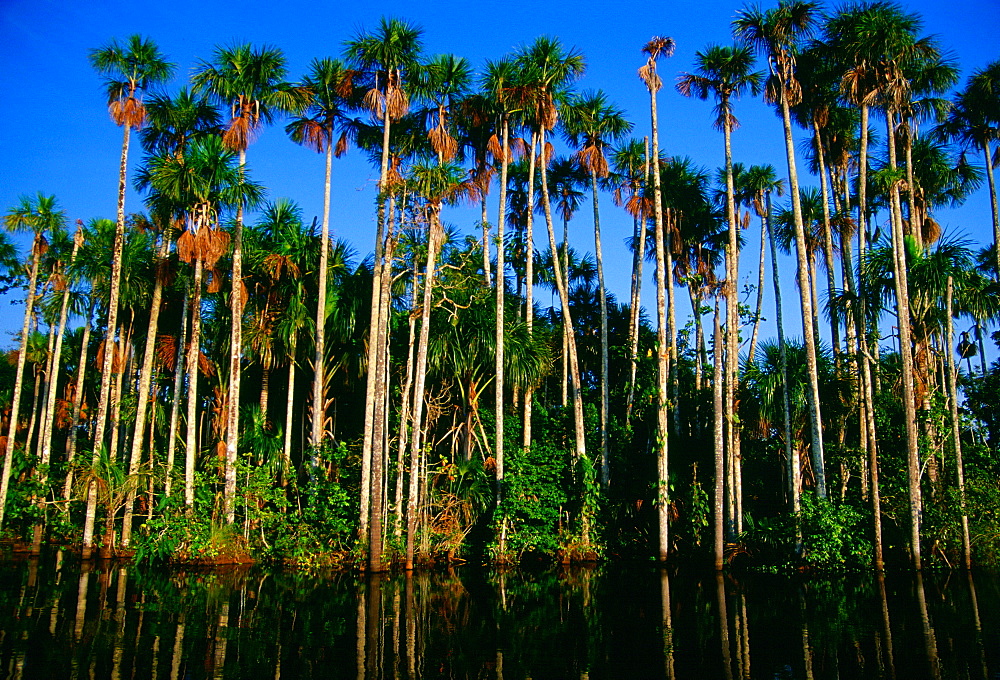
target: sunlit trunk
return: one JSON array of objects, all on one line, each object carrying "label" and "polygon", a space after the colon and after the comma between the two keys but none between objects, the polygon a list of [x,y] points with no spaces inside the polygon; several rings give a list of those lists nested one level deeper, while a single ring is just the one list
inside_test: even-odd
[{"label": "sunlit trunk", "polygon": [[198,434],[198,392],[197,388],[200,350],[201,302],[203,266],[201,258],[196,255],[194,263],[194,273],[192,285],[191,310],[191,325],[187,361],[187,394],[185,476],[185,506],[189,512],[193,511],[194,499],[195,463],[199,447]]},{"label": "sunlit trunk", "polygon": [[[893,237],[892,241],[894,260],[894,283],[896,298],[900,353],[902,372],[902,395],[907,453],[907,474],[909,498],[910,538],[911,559],[913,566],[918,571],[921,567],[921,550],[920,541],[922,502],[920,483],[921,471],[913,384],[914,368],[907,270],[899,189],[898,185],[893,185],[890,196]],[[892,110],[886,112],[886,118],[890,169],[896,170],[896,156],[894,140],[895,114]]]},{"label": "sunlit trunk", "polygon": [[601,371],[600,394],[601,403],[600,412],[601,458],[601,484],[605,489],[610,485],[610,475],[608,437],[609,403],[608,384],[609,377],[608,344],[608,316],[603,263],[603,252],[601,239],[597,173],[592,168],[591,175],[594,223],[595,247],[601,319]]},{"label": "sunlit trunk", "polygon": [[20,339],[9,423],[4,454],[4,461],[0,481],[0,527],[3,526],[11,472],[23,384],[23,379],[26,362],[29,331],[35,300],[40,256],[38,238],[36,237],[33,250],[28,289],[25,300],[25,311]]},{"label": "sunlit trunk", "polygon": [[797,264],[797,275],[800,293],[802,325],[809,385],[807,392],[810,426],[811,455],[816,478],[817,493],[822,499],[827,497],[823,445],[822,421],[819,395],[817,351],[815,344],[814,311],[809,292],[809,268],[795,156],[787,89],[781,86],[780,99],[794,223]]},{"label": "sunlit trunk", "polygon": [[[537,133],[532,130],[528,172],[527,204],[528,208],[526,217],[525,240],[526,278],[525,285],[525,312],[526,326],[529,337],[533,337],[534,313],[534,259],[533,218],[535,198],[535,182]],[[532,442],[533,385],[526,385],[524,395],[523,434],[522,443],[523,449],[529,449]],[[501,214],[506,210],[505,199],[506,201],[505,182],[501,188],[502,193],[501,202]],[[506,168],[506,163],[502,167],[502,173]],[[505,148],[505,158],[509,151]],[[505,133],[510,133],[505,126]]]},{"label": "sunlit trunk", "polygon": [[175,454],[181,406],[181,394],[183,386],[185,351],[188,329],[188,315],[190,307],[187,301],[190,286],[186,283],[183,298],[185,302],[182,306],[181,328],[177,338],[177,345],[175,360],[173,389],[171,395],[171,412],[167,446],[166,470],[164,488],[165,497],[171,496],[175,462]]},{"label": "sunlit trunk", "polygon": [[313,364],[314,372],[312,388],[312,417],[309,442],[314,449],[319,447],[323,442],[326,402],[325,391],[326,369],[326,349],[325,340],[326,312],[329,260],[329,224],[331,196],[332,155],[333,151],[332,144],[327,143],[325,158],[324,198],[322,223],[320,237],[320,258],[318,268],[317,314],[314,333],[315,345],[315,352]]}]

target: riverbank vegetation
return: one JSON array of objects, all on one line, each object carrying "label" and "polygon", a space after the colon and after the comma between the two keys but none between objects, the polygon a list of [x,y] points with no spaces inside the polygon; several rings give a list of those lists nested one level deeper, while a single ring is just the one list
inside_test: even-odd
[{"label": "riverbank vegetation", "polygon": [[[552,38],[540,38],[477,69],[461,56],[423,54],[421,29],[394,18],[348,38],[339,59],[319,58],[295,81],[277,47],[222,46],[195,68],[187,87],[167,92],[174,65],[145,37],[110,42],[89,55],[106,85],[111,119],[123,129],[117,219],[75,220],[50,195],[28,195],[5,212],[6,227],[31,235],[28,254],[1,240],[6,285],[25,292],[23,331],[0,370],[4,462],[0,479],[0,526],[7,537],[37,551],[45,541],[148,559],[211,563],[269,559],[380,570],[441,561],[590,560],[623,557],[815,567],[966,566],[1000,560],[999,366],[984,361],[997,313],[998,249],[941,231],[933,212],[981,190],[991,194],[994,235],[1000,234],[992,165],[1000,121],[999,61],[960,82],[958,67],[915,15],[888,1],[829,8],[795,0],[737,12],[731,46],[708,46],[665,88],[674,39],[656,36],[643,46],[635,86],[649,91],[650,123],[629,120],[603,92],[574,90],[585,56]],[[291,141],[325,155],[325,212],[309,217],[290,199],[271,197],[253,169],[253,137],[265,126],[283,126]],[[344,153],[364,153],[379,170],[374,249],[329,239],[330,188]],[[658,100],[679,95],[708,99],[704,124],[717,127],[726,162],[718,170],[672,155]],[[741,101],[758,95],[774,106],[784,133],[788,166],[775,169],[731,154]],[[615,294],[605,286],[605,249],[622,247],[601,237],[601,215],[626,210],[634,223],[631,290]],[[594,231],[592,254],[568,247],[569,224]],[[448,213],[457,204],[475,207],[476,218],[453,224]],[[143,206],[124,204],[129,182],[145,197]],[[777,319],[763,319],[763,299],[774,296]],[[779,266],[778,250],[795,257],[795,271]]]}]

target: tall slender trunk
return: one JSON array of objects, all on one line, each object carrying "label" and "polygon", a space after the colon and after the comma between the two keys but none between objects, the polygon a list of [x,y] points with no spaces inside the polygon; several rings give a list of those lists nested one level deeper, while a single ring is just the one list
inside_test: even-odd
[{"label": "tall slender trunk", "polygon": [[[145,339],[145,347],[138,388],[136,417],[128,465],[129,474],[137,474],[141,460],[144,437],[146,414],[150,399],[153,362],[155,354],[158,325],[162,299],[164,271],[170,246],[168,238],[164,235],[155,269],[155,280],[150,309],[150,318]],[[129,493],[124,512],[121,540],[121,545],[126,548],[130,545],[133,511],[136,489],[132,489]]]},{"label": "tall slender trunk", "polygon": [[945,342],[946,372],[953,446],[954,450],[961,516],[963,555],[963,563],[966,570],[971,569],[971,550],[966,493],[965,489],[964,470],[959,418],[957,381],[958,373],[955,363],[954,356],[953,289],[953,277],[949,276],[947,281]]},{"label": "tall slender trunk", "polygon": [[[641,316],[641,292],[646,235],[646,219],[644,211],[638,211],[634,218],[634,237],[636,245],[634,254],[630,303],[629,349],[630,363],[630,377],[626,409],[626,427],[630,424],[634,401],[637,366],[638,340]],[[645,152],[643,180],[643,184],[648,183],[650,165],[649,158],[649,141],[647,136],[645,140]],[[637,185],[636,190],[637,195],[641,188]]]},{"label": "tall slender trunk", "polygon": [[[232,273],[230,306],[232,315],[231,324],[229,368],[229,379],[224,494],[223,503],[226,522],[231,525],[235,519],[236,471],[239,435],[239,415],[241,386],[242,326],[244,303],[244,291],[242,269],[243,237],[243,205],[238,205],[236,213],[232,255]],[[241,149],[239,155],[240,178],[242,183],[245,172],[246,156],[245,149]]]},{"label": "tall slender trunk", "polygon": [[[127,164],[130,136],[130,126],[126,123],[123,127],[123,139],[120,163],[116,227],[113,245],[110,281],[110,294],[108,304],[106,349],[101,374],[101,384],[94,430],[92,463],[96,465],[100,459],[100,449],[104,442],[111,384],[114,334],[118,326],[118,311],[121,282],[122,255],[125,235],[125,199],[127,172]],[[82,551],[82,559],[90,559],[92,549],[94,525],[96,514],[97,493],[94,485],[90,484],[88,488]]]},{"label": "tall slender trunk", "polygon": [[[525,233],[526,280],[525,293],[525,312],[526,326],[529,338],[533,336],[534,312],[534,252],[533,229],[534,198],[535,181],[537,132],[532,131],[528,171],[528,188],[526,224]],[[529,449],[532,441],[533,386],[526,385],[524,395],[523,434],[522,443],[523,449]],[[502,193],[501,202],[501,212],[505,211],[505,200],[506,196],[504,183],[501,188]],[[506,170],[504,164],[501,171]]]},{"label": "tall slender trunk", "polygon": [[[488,220],[488,213],[486,195],[485,190],[480,197],[481,216],[483,260],[483,264],[485,284],[487,288],[492,287],[491,256],[491,251],[489,241],[489,236],[490,228]],[[502,237],[498,234],[497,244],[498,254],[504,250],[504,242]]]},{"label": "tall slender trunk", "polygon": [[765,263],[767,236],[767,219],[764,215],[760,215],[761,219],[761,226],[760,239],[761,243],[759,255],[757,295],[753,327],[748,355],[752,362],[756,356],[756,350],[760,324],[762,313],[763,295],[763,291],[765,284]]},{"label": "tall slender trunk", "polygon": [[309,443],[314,449],[321,446],[324,432],[326,398],[325,393],[326,368],[325,363],[326,350],[325,345],[326,307],[329,251],[329,223],[331,195],[332,156],[333,150],[331,144],[327,144],[325,159],[324,202],[320,241],[321,246],[318,273],[318,297],[315,333],[315,352],[313,365],[314,373],[312,388],[312,418]]},{"label": "tall slender trunk", "polygon": [[[738,521],[738,498],[741,492],[736,485],[736,470],[740,464],[737,454],[739,430],[735,396],[738,384],[738,364],[740,323],[738,310],[739,266],[739,223],[736,209],[731,147],[731,124],[727,121],[724,127],[726,190],[726,205],[728,229],[728,237],[725,247],[726,280],[725,285],[726,311],[726,328],[725,389],[726,457],[728,468],[726,477],[728,482],[730,515],[726,524],[729,541],[735,541]],[[724,98],[721,104],[724,110],[728,110],[728,99]]]},{"label": "tall slender trunk", "polygon": [[[571,382],[574,417],[575,446],[572,461],[575,474],[586,476],[591,473],[589,460],[586,459],[586,450],[581,381],[575,336],[568,292],[567,275],[555,255],[558,251],[555,237],[547,179],[547,168],[543,158],[541,166],[541,185],[543,206],[550,248],[553,255],[554,276],[561,303],[563,322],[566,329],[569,369]],[[584,547],[589,546],[589,516],[592,509],[585,485],[581,485],[583,505],[582,516],[582,535],[581,540]],[[545,133],[544,128],[540,135],[540,146],[544,156],[545,142]]]},{"label": "tall slender trunk", "polygon": [[[921,570],[920,528],[922,509],[922,502],[920,484],[921,470],[914,398],[913,374],[914,370],[907,269],[899,189],[894,183],[890,193],[893,232],[894,282],[897,304],[898,331],[902,372],[902,395],[904,414],[904,425],[907,449],[907,473],[909,500],[911,558],[914,569]],[[886,114],[889,166],[893,171],[897,167],[894,139],[895,111],[889,110]]]},{"label": "tall slender trunk", "polygon": [[787,89],[783,84],[780,93],[780,100],[794,221],[797,263],[797,275],[800,294],[803,335],[809,384],[807,394],[811,436],[811,453],[818,495],[825,499],[827,495],[823,447],[822,421],[819,395],[817,351],[815,342],[814,313],[810,295],[808,253],[806,245],[792,131]]},{"label": "tall slender trunk", "polygon": [[[505,290],[506,280],[504,243],[506,222],[505,217],[506,210],[509,133],[509,127],[505,116],[502,126],[502,152],[504,156],[501,166],[500,185],[500,196],[501,208],[498,215],[497,234],[497,253],[495,325],[495,447],[496,475],[495,499],[498,508],[503,500],[505,470],[504,448],[505,364]],[[501,540],[501,553],[506,549]],[[485,221],[485,199],[483,205]],[[488,252],[484,257],[488,261]],[[487,277],[490,269],[487,265]]]},{"label": "tall slender trunk", "polygon": [[725,519],[724,506],[724,485],[725,463],[723,392],[723,346],[721,324],[719,314],[719,300],[717,295],[713,319],[713,419],[714,485],[713,507],[714,549],[714,566],[717,571],[723,570],[725,541],[724,532]]},{"label": "tall slender trunk", "polygon": [[998,203],[996,183],[994,171],[993,154],[989,140],[985,139],[983,142],[983,147],[989,194],[994,238],[994,246],[995,262],[997,270],[997,280],[1000,280],[1000,210],[998,210]]},{"label": "tall slender trunk", "polygon": [[779,356],[782,384],[782,417],[784,448],[792,512],[796,519],[796,555],[800,554],[802,550],[800,524],[798,517],[801,508],[800,497],[800,470],[798,453],[793,447],[792,436],[787,353],[783,325],[782,299],[779,272],[779,268],[773,233],[769,217],[772,213],[770,192],[766,197],[767,212],[768,218],[764,219],[771,252],[772,278],[775,298],[776,320],[779,348]]},{"label": "tall slender trunk", "polygon": [[291,358],[288,369],[288,375],[283,446],[282,453],[282,476],[284,481],[291,473],[292,466],[291,451],[292,432],[294,425],[293,419],[296,376],[295,351],[295,341],[293,340],[290,350]]},{"label": "tall slender trunk", "polygon": [[188,377],[187,394],[185,476],[185,506],[189,512],[193,511],[194,501],[195,463],[199,447],[198,434],[198,390],[197,390],[200,350],[201,294],[203,271],[203,263],[200,257],[195,256],[191,301],[191,325],[187,361],[187,371]]},{"label": "tall slender trunk", "polygon": [[171,413],[168,434],[166,466],[164,488],[164,496],[168,498],[171,496],[174,470],[176,443],[181,404],[181,391],[183,386],[185,350],[187,334],[189,305],[187,303],[190,287],[186,283],[184,293],[185,303],[182,308],[181,327],[178,336],[177,350],[175,356],[174,379],[173,385]]},{"label": "tall slender trunk", "polygon": [[[408,325],[408,344],[404,383],[402,389],[399,423],[399,433],[397,439],[397,471],[394,502],[395,512],[394,536],[399,539],[402,535],[404,511],[402,499],[405,475],[403,474],[406,458],[406,452],[409,442],[409,433],[412,426],[412,400],[415,357],[416,321],[412,312],[416,310],[419,291],[417,265],[414,257],[413,280],[411,287],[412,295]],[[416,487],[411,484],[409,488],[414,492],[414,507]],[[411,462],[411,480],[413,471]]]},{"label": "tall slender trunk", "polygon": [[601,486],[606,489],[610,484],[610,475],[608,433],[609,405],[608,382],[609,378],[608,343],[608,316],[603,263],[603,254],[601,238],[597,175],[596,170],[591,169],[591,178],[593,202],[595,247],[598,281],[601,322],[600,338],[601,344],[601,384],[600,389],[601,395],[600,424],[601,446]]},{"label": "tall slender trunk", "polygon": [[362,541],[368,541],[369,531],[372,459],[374,450],[382,450],[381,442],[375,442],[375,413],[378,388],[384,381],[384,376],[378,375],[375,369],[378,363],[377,348],[386,332],[387,310],[381,309],[383,263],[386,241],[386,221],[390,219],[393,208],[388,184],[389,150],[391,119],[387,111],[383,111],[383,134],[379,186],[379,210],[375,246],[368,346],[366,351],[367,365],[366,393],[364,423],[364,435],[362,451],[361,491],[359,521],[359,535]]},{"label": "tall slender trunk", "polygon": [[650,87],[650,101],[652,148],[651,156],[654,193],[654,234],[656,252],[657,346],[658,363],[657,384],[658,399],[657,406],[657,439],[656,450],[657,472],[658,558],[661,562],[667,559],[669,546],[668,439],[669,433],[667,388],[669,367],[668,362],[667,325],[665,305],[666,281],[664,243],[664,222],[661,185],[658,134],[657,89]]},{"label": "tall slender trunk", "polygon": [[23,379],[26,362],[29,331],[35,301],[39,263],[39,240],[36,236],[33,246],[31,268],[29,278],[29,284],[25,302],[25,311],[21,334],[8,432],[6,442],[2,472],[0,476],[0,527],[2,527],[4,518],[16,438],[19,409],[23,387]]},{"label": "tall slender trunk", "polygon": [[[824,147],[820,129],[819,123],[814,117],[813,122],[819,169],[822,207],[823,243],[824,259],[827,276],[827,283],[828,299],[832,300],[836,290],[836,282],[834,264],[834,251],[829,204],[830,198],[830,192],[828,186]],[[829,307],[832,346],[835,359],[839,366],[840,350],[841,352],[839,314],[834,306]]]},{"label": "tall slender trunk", "polygon": [[[45,416],[44,425],[40,439],[40,466],[39,483],[42,488],[46,488],[48,467],[51,457],[53,434],[55,427],[54,421],[59,372],[63,344],[68,316],[70,291],[69,283],[65,282],[55,343],[51,359],[50,379],[46,395],[46,405],[44,411]],[[77,230],[74,237],[74,243],[70,259],[70,266],[75,262],[80,246],[83,242],[82,224]],[[40,550],[41,534],[41,524],[37,524],[32,545],[32,552],[37,554]],[[39,502],[45,502],[43,497]],[[44,511],[44,505],[40,508]]]},{"label": "tall slender trunk", "polygon": [[82,336],[73,396],[72,412],[67,445],[66,456],[67,470],[63,492],[63,500],[69,501],[72,493],[73,475],[73,463],[75,458],[80,426],[80,419],[83,401],[87,359],[92,325],[92,319],[96,304],[96,298],[91,297]]},{"label": "tall slender trunk", "polygon": [[[439,208],[435,207],[431,215],[421,311],[421,325],[417,348],[414,384],[413,425],[411,429],[411,445],[410,450],[411,460],[418,460],[420,452],[420,437],[423,427],[423,412],[427,366],[427,358],[430,330],[430,314],[433,301],[433,289],[437,257],[443,235],[443,230],[440,224]],[[416,506],[408,502],[407,516],[406,569],[412,571],[415,542],[416,522]],[[411,503],[417,494],[412,493],[416,475],[411,474]]]}]

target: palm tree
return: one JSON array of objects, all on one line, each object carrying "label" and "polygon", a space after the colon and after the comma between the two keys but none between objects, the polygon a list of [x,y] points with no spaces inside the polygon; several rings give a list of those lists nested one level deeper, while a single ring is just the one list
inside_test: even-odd
[{"label": "palm tree", "polygon": [[[957,95],[948,112],[948,118],[935,130],[939,136],[954,139],[964,148],[977,148],[983,152],[988,183],[995,244],[1000,243],[1000,213],[998,209],[997,189],[995,180],[992,142],[1000,137],[1000,61],[995,61],[973,73],[964,90]],[[1000,247],[994,245],[997,272],[1000,272]]]},{"label": "palm tree", "polygon": [[766,92],[767,99],[780,107],[783,125],[794,219],[798,283],[800,291],[801,313],[810,389],[809,394],[811,433],[811,452],[817,479],[817,492],[824,499],[827,494],[823,448],[822,416],[820,407],[818,370],[812,302],[810,298],[808,276],[809,272],[791,121],[790,107],[799,101],[801,88],[795,74],[795,58],[802,40],[810,34],[817,19],[817,4],[803,0],[780,0],[777,7],[766,11],[756,8],[745,8],[739,11],[733,23],[734,32],[739,39],[767,57],[770,69]]},{"label": "palm tree", "polygon": [[662,56],[672,56],[675,46],[674,40],[669,37],[654,36],[641,50],[647,55],[647,62],[638,71],[638,76],[642,79],[650,93],[650,108],[651,114],[653,195],[656,260],[658,368],[657,444],[656,448],[657,470],[658,557],[662,563],[667,559],[669,547],[668,445],[668,401],[667,386],[669,369],[667,347],[667,322],[664,296],[667,288],[665,265],[664,225],[661,191],[658,130],[657,94],[663,85],[657,73],[657,60]]},{"label": "palm tree", "polygon": [[[171,275],[168,260],[176,228],[183,223],[184,206],[178,206],[169,198],[153,191],[148,202],[152,219],[145,224],[160,236],[160,247],[156,256],[155,279],[138,388],[135,424],[128,467],[129,475],[138,472],[144,440],[147,410],[150,404],[150,395],[157,336],[164,287]],[[176,97],[153,95],[147,105],[147,124],[141,132],[142,145],[150,155],[171,155],[182,158],[188,143],[217,134],[220,130],[220,117],[218,111],[203,97],[197,97],[183,87]],[[122,547],[128,548],[131,537],[134,496],[125,506],[121,538]],[[140,179],[146,175],[140,171]]]},{"label": "palm tree", "polygon": [[[735,408],[735,395],[737,390],[739,341],[738,289],[739,279],[739,224],[737,220],[731,146],[731,133],[740,124],[733,113],[731,100],[749,91],[755,97],[760,91],[761,74],[753,70],[754,58],[751,47],[745,45],[732,47],[712,46],[703,51],[696,52],[696,73],[685,73],[678,78],[677,90],[685,96],[696,96],[704,101],[711,93],[717,101],[715,126],[724,132],[726,203],[726,211],[728,226],[728,240],[726,246],[726,281],[723,289],[726,300],[727,318],[726,324],[725,421],[728,426],[726,440],[728,452],[727,459],[732,469],[738,471],[739,461],[737,452],[739,439]],[[733,525],[738,529],[741,513],[737,512]],[[740,508],[739,494],[735,507]]]},{"label": "palm tree", "polygon": [[613,106],[602,91],[584,93],[570,100],[565,109],[563,126],[570,143],[579,149],[575,157],[577,162],[590,173],[594,218],[595,248],[601,316],[601,483],[606,489],[610,482],[608,447],[609,395],[608,388],[608,323],[607,300],[604,279],[603,256],[598,199],[598,179],[607,177],[609,170],[605,150],[609,144],[625,136],[632,128],[623,111]]},{"label": "palm tree", "polygon": [[[256,49],[247,43],[230,47],[217,47],[212,62],[201,61],[191,78],[195,91],[208,93],[222,106],[230,106],[231,118],[222,136],[224,145],[238,154],[241,171],[245,166],[247,148],[262,125],[270,124],[278,113],[296,113],[308,104],[308,90],[285,81],[286,72],[284,55],[279,49],[267,46]],[[243,204],[236,209],[232,256],[232,276],[230,302],[232,314],[232,327],[230,344],[228,410],[227,414],[224,512],[227,522],[233,523],[235,510],[236,463],[239,423],[243,309],[245,293],[242,270]]]},{"label": "palm tree", "polygon": [[[542,37],[518,52],[517,63],[525,70],[526,86],[530,95],[532,123],[536,130],[543,161],[540,166],[542,201],[551,252],[557,252],[548,179],[546,133],[554,128],[559,115],[557,103],[570,83],[582,75],[585,69],[584,57],[574,49],[566,50],[558,40]],[[586,450],[582,390],[575,338],[572,332],[572,320],[566,274],[558,262],[554,262],[554,275],[561,302],[564,322],[569,331],[567,341],[568,357],[573,388],[573,404],[575,429],[574,468],[584,464],[583,475],[589,475],[591,465],[585,460]],[[589,547],[589,514],[591,510],[585,497],[585,507],[582,514],[582,544]]]},{"label": "palm tree", "polygon": [[[630,300],[629,341],[630,375],[626,409],[626,426],[630,423],[635,391],[640,312],[642,273],[646,247],[645,240],[647,231],[646,227],[651,209],[644,193],[649,173],[648,137],[646,143],[636,139],[631,140],[616,149],[613,154],[613,166],[620,185],[615,189],[614,198],[616,205],[623,206],[633,216],[633,264]],[[623,195],[623,191],[628,191],[628,199]]]},{"label": "palm tree", "polygon": [[[318,269],[318,302],[316,315],[314,371],[312,394],[313,417],[310,432],[310,443],[314,448],[322,445],[325,414],[326,342],[325,336],[329,250],[329,226],[332,166],[332,158],[342,156],[346,151],[352,129],[349,123],[348,111],[355,103],[354,73],[338,60],[317,59],[312,62],[309,73],[301,83],[309,91],[311,98],[308,108],[286,126],[286,131],[294,141],[325,155],[324,201],[321,231],[320,258]],[[334,135],[339,132],[339,136],[335,143]]]},{"label": "palm tree", "polygon": [[[147,114],[142,96],[150,87],[166,81],[171,77],[174,65],[166,61],[154,43],[137,34],[129,37],[125,45],[113,41],[106,46],[91,51],[89,58],[92,66],[105,77],[109,111],[114,122],[123,128],[123,138],[119,177],[116,232],[112,255],[111,286],[107,328],[112,337],[117,330],[122,251],[125,228],[125,197],[128,153],[131,129],[141,129]],[[112,352],[106,352],[102,372],[101,387],[95,428],[94,451],[95,457],[104,439],[112,376]],[[97,502],[93,491],[88,497],[88,518],[92,515]],[[85,540],[84,559],[90,558],[89,547]]]},{"label": "palm tree", "polygon": [[372,312],[369,335],[364,439],[362,455],[362,486],[360,516],[360,538],[368,544],[369,568],[374,571],[382,571],[382,531],[381,520],[382,454],[386,428],[383,404],[386,387],[386,373],[383,359],[387,342],[388,309],[381,304],[387,295],[390,273],[386,260],[392,259],[387,247],[392,242],[386,228],[386,218],[393,218],[390,185],[390,134],[392,123],[406,115],[409,104],[404,85],[406,78],[416,66],[422,47],[421,30],[402,21],[383,17],[373,33],[359,33],[346,44],[346,57],[372,79],[372,86],[365,96],[365,103],[376,118],[382,121],[382,142],[379,187],[380,194],[378,223],[375,247],[375,264],[372,294]]},{"label": "palm tree", "polygon": [[33,235],[27,290],[25,300],[25,311],[20,340],[9,424],[5,439],[3,468],[0,474],[0,526],[2,526],[5,512],[19,417],[19,410],[23,385],[23,376],[26,363],[30,324],[35,306],[40,260],[47,246],[45,234],[55,229],[61,228],[65,221],[65,214],[58,207],[55,197],[40,193],[35,197],[22,196],[16,207],[12,208],[4,217],[5,226],[12,231],[31,231]]},{"label": "palm tree", "polygon": [[226,212],[254,206],[261,201],[263,188],[248,179],[246,169],[237,163],[238,158],[218,136],[189,143],[181,156],[155,156],[149,159],[137,182],[141,189],[148,188],[182,210],[185,231],[177,240],[178,259],[193,266],[189,343],[186,363],[188,372],[187,419],[185,475],[185,506],[193,509],[195,463],[198,443],[197,430],[197,387],[199,367],[204,363],[200,349],[202,284],[205,269],[212,269],[228,248],[231,239],[219,229],[220,218]]},{"label": "palm tree", "polygon": [[418,164],[413,167],[411,180],[415,193],[427,202],[428,241],[421,311],[421,327],[416,356],[416,367],[413,390],[413,410],[410,455],[411,465],[410,475],[411,487],[407,508],[406,569],[411,570],[413,566],[416,526],[416,497],[413,490],[418,470],[414,462],[419,461],[428,348],[430,329],[430,318],[438,253],[445,236],[440,216],[442,204],[456,202],[472,195],[474,191],[471,183],[461,179],[463,173],[457,166],[442,163],[436,166]]}]

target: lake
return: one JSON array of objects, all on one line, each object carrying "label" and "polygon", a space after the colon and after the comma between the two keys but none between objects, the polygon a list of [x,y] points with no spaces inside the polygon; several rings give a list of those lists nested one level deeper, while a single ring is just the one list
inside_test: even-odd
[{"label": "lake", "polygon": [[473,567],[366,578],[355,574],[286,572],[258,567],[224,571],[190,571],[99,562],[83,566],[76,560],[58,553],[40,560],[8,559],[0,562],[0,678],[301,678],[404,679],[425,678],[525,680],[622,678],[723,679],[929,678],[993,680],[1000,677],[1000,581],[995,574],[955,572],[790,576],[752,573],[720,576],[705,571],[666,571],[647,565],[609,563],[590,568],[503,571]]}]

